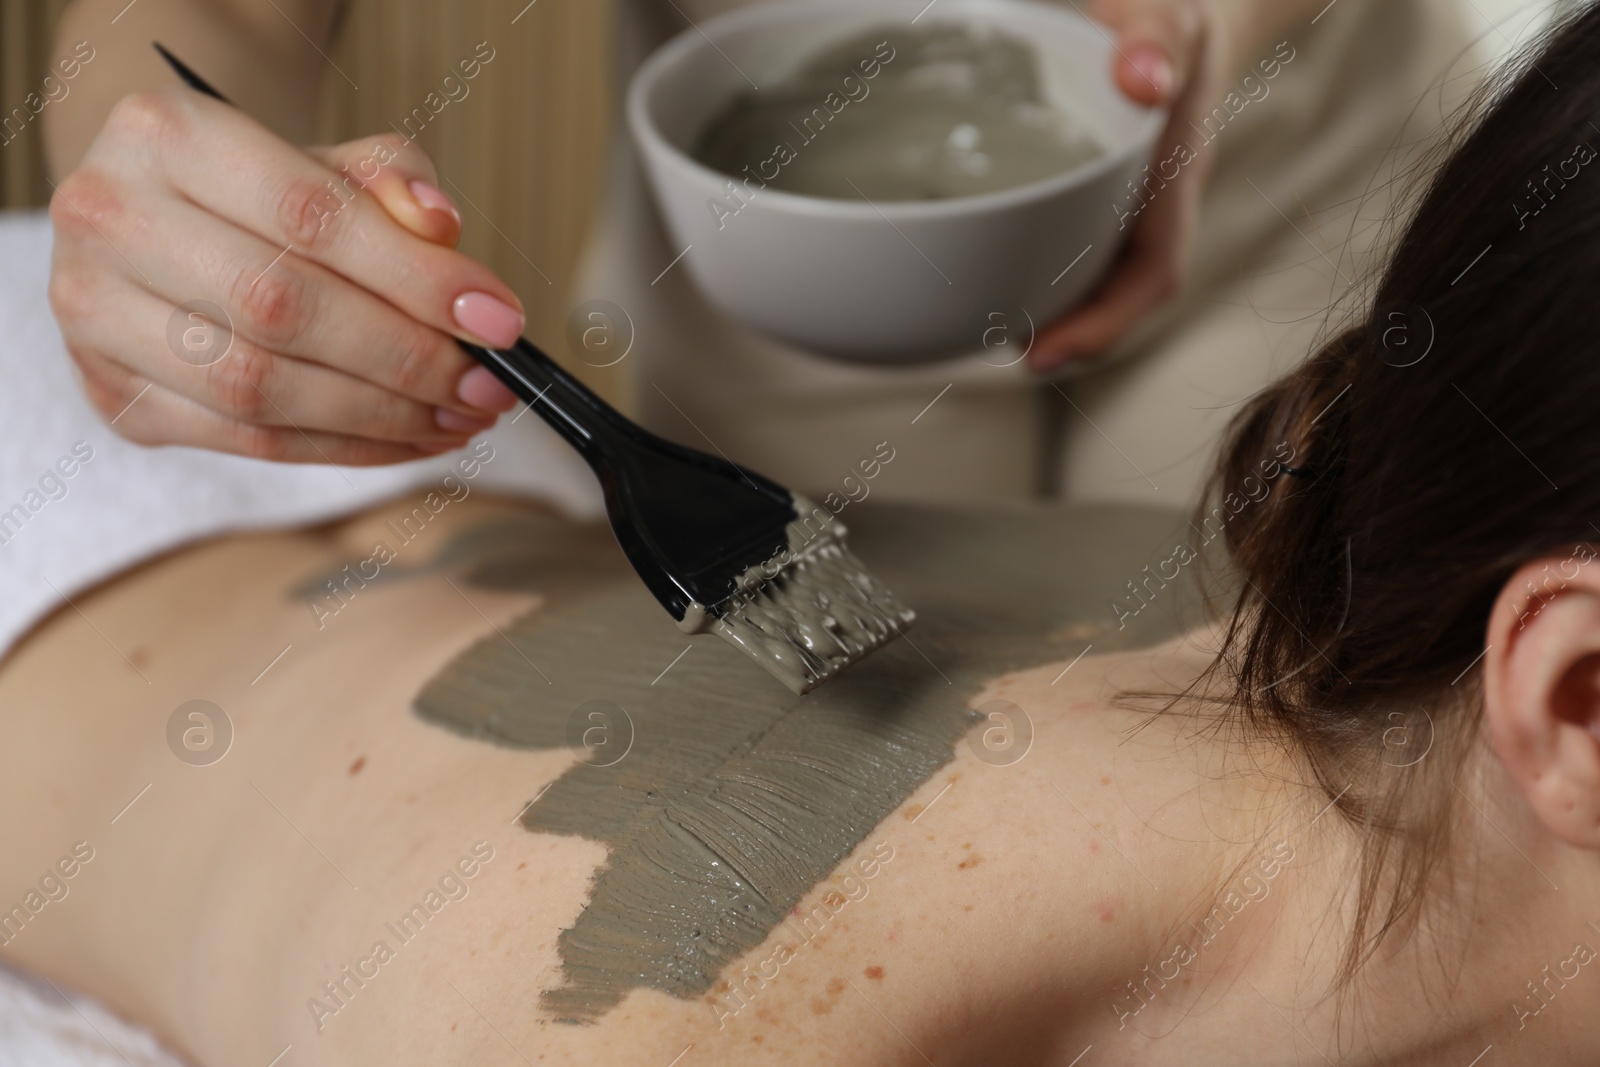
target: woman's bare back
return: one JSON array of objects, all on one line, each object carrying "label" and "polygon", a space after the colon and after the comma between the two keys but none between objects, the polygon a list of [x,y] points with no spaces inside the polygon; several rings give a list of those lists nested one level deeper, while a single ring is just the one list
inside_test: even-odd
[{"label": "woman's bare back", "polygon": [[[1264,1011],[1232,978],[1272,972],[1275,916],[1290,903],[1295,842],[1261,832],[1288,809],[1270,789],[1225,773],[1224,754],[1176,723],[1113,706],[1116,688],[1179,688],[1206,660],[1179,641],[1142,654],[1102,656],[1175,633],[1193,603],[1179,581],[1146,583],[1137,618],[1112,600],[1177,538],[1171,516],[1127,509],[992,514],[902,510],[846,514],[857,550],[922,612],[914,631],[810,697],[795,698],[719,642],[682,637],[639,586],[602,527],[575,526],[533,509],[477,499],[431,509],[415,499],[326,530],[232,538],[183,551],[113,582],[47,621],[0,669],[6,810],[38,814],[6,823],[0,890],[17,899],[79,841],[94,854],[4,945],[7,960],[100,995],[203,1062],[290,1062],[606,1062],[1067,1063],[1093,1044],[1096,1063],[1186,1061],[1240,1052],[1228,1020]],[[1260,1033],[1261,1063],[1293,1057],[1297,1035]],[[1228,907],[1212,916],[1218,885],[1248,872]],[[987,535],[1004,525],[1004,553]]]}]

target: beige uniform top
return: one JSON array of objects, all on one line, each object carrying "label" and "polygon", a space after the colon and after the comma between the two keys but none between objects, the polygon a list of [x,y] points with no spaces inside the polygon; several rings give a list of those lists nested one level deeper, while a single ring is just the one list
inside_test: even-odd
[{"label": "beige uniform top", "polygon": [[[574,299],[606,298],[626,309],[637,331],[630,380],[636,410],[658,432],[738,460],[811,495],[833,491],[886,441],[895,456],[866,490],[901,499],[1013,499],[1058,493],[1072,499],[1187,504],[1202,483],[1216,435],[1236,404],[1304,357],[1328,310],[1367,270],[1393,204],[1389,181],[1475,79],[1479,67],[1455,0],[1339,0],[1315,20],[1282,35],[1294,58],[1213,137],[1215,156],[1185,292],[1145,322],[1100,367],[1048,385],[1018,366],[978,355],[911,367],[878,368],[837,361],[758,335],[709,308],[680,264],[661,273],[680,251],[666,238],[620,123],[608,186]],[[668,35],[749,0],[623,0],[618,22],[622,75]]]}]

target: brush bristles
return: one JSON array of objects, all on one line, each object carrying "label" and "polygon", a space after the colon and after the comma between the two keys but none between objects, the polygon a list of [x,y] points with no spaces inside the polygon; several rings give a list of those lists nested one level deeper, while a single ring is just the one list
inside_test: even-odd
[{"label": "brush bristles", "polygon": [[873,650],[885,644],[913,622],[916,614],[873,577],[839,540],[831,540],[792,560],[774,578],[751,583],[727,603],[713,629],[798,694],[806,693]]}]

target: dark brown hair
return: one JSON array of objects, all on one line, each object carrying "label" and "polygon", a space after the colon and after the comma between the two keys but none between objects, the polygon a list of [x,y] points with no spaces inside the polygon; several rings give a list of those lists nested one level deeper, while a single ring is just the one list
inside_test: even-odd
[{"label": "dark brown hair", "polygon": [[1350,978],[1390,930],[1415,921],[1462,806],[1455,781],[1478,730],[1478,669],[1491,606],[1521,565],[1600,537],[1600,301],[1600,9],[1589,5],[1554,26],[1501,83],[1481,96],[1398,240],[1362,319],[1248,404],[1234,422],[1212,481],[1212,499],[1240,485],[1283,440],[1294,446],[1296,472],[1276,478],[1269,498],[1227,525],[1227,544],[1242,588],[1211,676],[1250,723],[1292,741],[1339,812],[1365,831],[1353,935],[1341,977]]}]

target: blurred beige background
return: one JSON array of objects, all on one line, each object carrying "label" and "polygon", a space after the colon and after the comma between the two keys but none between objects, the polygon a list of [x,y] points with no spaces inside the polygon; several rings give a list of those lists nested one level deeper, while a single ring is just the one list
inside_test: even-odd
[{"label": "blurred beige background", "polygon": [[[570,285],[598,196],[610,111],[613,0],[350,0],[344,26],[324,80],[323,140],[337,141],[397,126],[480,41],[495,48],[495,59],[472,84],[470,94],[423,127],[417,141],[432,154],[465,217],[464,249],[489,264],[517,290],[529,312],[528,335],[610,396],[619,396],[619,382],[571,358],[564,335]],[[52,29],[67,0],[0,0],[0,108],[11,109],[37,88],[52,57]],[[1460,0],[1491,51],[1503,55],[1536,33],[1562,0]],[[37,122],[0,148],[0,208],[41,207],[50,198]]]}]

